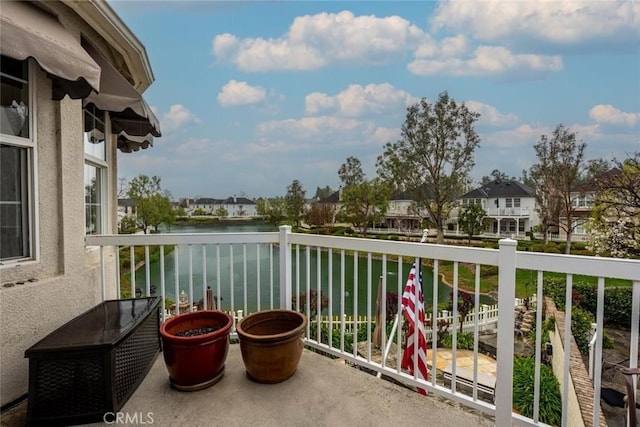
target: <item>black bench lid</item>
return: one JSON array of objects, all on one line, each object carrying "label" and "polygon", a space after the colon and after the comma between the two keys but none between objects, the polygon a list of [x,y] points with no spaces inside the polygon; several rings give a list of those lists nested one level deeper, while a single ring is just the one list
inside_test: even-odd
[{"label": "black bench lid", "polygon": [[132,331],[136,325],[152,311],[156,310],[161,298],[157,297],[116,300],[105,301],[73,319],[48,335],[25,351],[25,358],[35,353],[88,349],[114,345]]}]

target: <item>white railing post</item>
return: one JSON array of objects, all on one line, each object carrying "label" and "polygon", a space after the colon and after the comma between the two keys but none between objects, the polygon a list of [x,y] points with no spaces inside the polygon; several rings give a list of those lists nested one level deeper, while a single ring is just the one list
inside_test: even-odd
[{"label": "white railing post", "polygon": [[488,320],[489,312],[488,314],[489,307],[487,304],[483,304],[482,307],[482,325],[483,325],[482,329],[483,331],[487,329],[488,327]]},{"label": "white railing post", "polygon": [[498,426],[512,425],[513,370],[514,340],[514,309],[516,266],[516,253],[517,241],[510,239],[500,239],[499,244],[500,254],[498,264],[499,269],[498,282],[498,310],[500,314],[498,319],[497,354],[497,366],[500,366],[500,372],[497,376],[495,398],[496,405],[495,420]]},{"label": "white railing post", "polygon": [[591,331],[592,337],[590,341],[588,346],[589,350],[589,364],[588,368],[589,378],[593,380],[595,357],[595,351],[596,341],[598,337],[597,328],[597,323],[591,323]]},{"label": "white railing post", "polygon": [[292,307],[292,268],[291,249],[288,236],[291,232],[291,227],[286,225],[279,227],[280,233],[279,238],[280,252],[279,250],[280,262],[280,308],[290,310]]}]

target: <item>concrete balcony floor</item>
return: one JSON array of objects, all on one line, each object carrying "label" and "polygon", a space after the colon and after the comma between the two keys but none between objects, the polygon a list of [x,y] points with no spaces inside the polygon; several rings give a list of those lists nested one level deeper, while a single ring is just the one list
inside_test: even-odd
[{"label": "concrete balcony floor", "polygon": [[283,383],[266,385],[256,383],[246,378],[239,345],[231,345],[225,368],[225,374],[221,381],[207,389],[195,392],[180,392],[171,388],[162,355],[159,356],[149,374],[121,411],[126,413],[153,412],[154,425],[179,426],[342,426],[375,426],[399,424],[441,426],[461,425],[490,426],[494,422],[482,413],[477,413],[435,396],[424,397],[415,392],[309,351],[304,351],[297,371],[293,377]]},{"label": "concrete balcony floor", "polygon": [[[212,387],[195,392],[180,392],[171,388],[162,353],[158,356],[152,368],[139,387],[121,410],[125,415],[142,417],[151,412],[154,426],[364,426],[417,425],[440,426],[494,426],[491,417],[432,394],[425,397],[413,391],[305,349],[295,375],[285,382],[267,385],[256,383],[246,378],[239,345],[232,344],[227,358],[224,377]],[[10,418],[3,419],[2,425],[24,425],[26,418],[26,403],[11,411]],[[145,417],[135,425],[152,424]],[[90,426],[102,426],[107,424],[97,423]]]}]

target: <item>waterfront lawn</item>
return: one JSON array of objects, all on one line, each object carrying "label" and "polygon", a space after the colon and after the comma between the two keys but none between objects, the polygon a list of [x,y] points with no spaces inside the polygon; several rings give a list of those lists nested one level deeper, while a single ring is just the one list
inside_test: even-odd
[{"label": "waterfront lawn", "polygon": [[[521,298],[529,297],[536,292],[537,286],[537,272],[529,270],[518,269],[516,272],[516,297]],[[498,269],[494,266],[481,266],[480,271],[480,293],[490,293],[497,292],[498,288]],[[458,263],[458,282],[459,288],[467,292],[473,293],[475,289],[475,264],[470,264]],[[439,272],[444,278],[449,285],[453,284],[453,262],[441,262],[439,265]],[[628,287],[632,285],[631,281],[618,279],[607,278],[605,281],[605,287]],[[597,286],[597,278],[592,276],[574,275],[573,280],[574,283],[584,283]],[[567,277],[563,273],[544,272],[544,279],[559,279],[563,280]]]}]

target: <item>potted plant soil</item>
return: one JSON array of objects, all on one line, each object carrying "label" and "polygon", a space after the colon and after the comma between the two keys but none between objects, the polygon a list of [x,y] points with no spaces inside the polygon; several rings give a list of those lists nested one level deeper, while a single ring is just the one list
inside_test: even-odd
[{"label": "potted plant soil", "polygon": [[302,354],[303,346],[302,340],[307,324],[307,319],[304,314],[290,310],[268,310],[254,313],[245,317],[236,325],[236,329],[240,343],[242,358],[249,378],[259,383],[278,383],[286,380],[294,374]]},{"label": "potted plant soil", "polygon": [[234,321],[228,313],[214,311],[195,311],[176,316],[163,323],[160,328],[160,333],[163,346],[163,356],[169,373],[171,386],[182,391],[195,391],[210,387],[221,379],[224,373],[224,366],[228,352],[230,330]]}]

